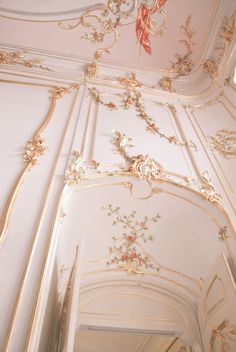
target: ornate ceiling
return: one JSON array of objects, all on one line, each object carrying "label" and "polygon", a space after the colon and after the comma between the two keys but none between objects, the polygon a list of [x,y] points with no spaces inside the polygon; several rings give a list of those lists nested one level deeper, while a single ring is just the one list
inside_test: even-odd
[{"label": "ornate ceiling", "polygon": [[35,1],[33,5],[30,1],[26,0],[22,2],[12,1],[1,1],[0,14],[3,16],[1,20],[1,39],[2,43],[16,44],[25,48],[31,48],[45,50],[66,55],[91,59],[95,56],[113,64],[119,64],[129,67],[133,67],[164,72],[176,76],[184,76],[199,67],[209,53],[214,48],[212,45],[218,30],[222,24],[223,14],[230,16],[233,10],[233,1],[210,0],[206,1],[182,0],[173,1],[169,0],[146,1],[124,0],[109,0],[98,3],[94,1],[81,1],[79,7],[76,1],[61,2],[51,1]]}]

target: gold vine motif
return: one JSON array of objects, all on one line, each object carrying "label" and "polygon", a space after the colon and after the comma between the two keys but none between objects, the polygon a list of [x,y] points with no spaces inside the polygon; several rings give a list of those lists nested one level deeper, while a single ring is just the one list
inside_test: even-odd
[{"label": "gold vine motif", "polygon": [[154,240],[153,236],[146,233],[149,229],[149,223],[156,222],[161,216],[158,214],[150,218],[146,216],[140,221],[136,220],[136,210],[127,215],[122,215],[120,211],[120,207],[115,207],[110,204],[106,207],[101,208],[108,213],[107,215],[114,218],[113,226],[122,226],[123,235],[112,237],[113,241],[113,246],[108,248],[109,250],[109,254],[113,258],[106,262],[107,266],[116,265],[118,270],[125,271],[129,274],[144,274],[143,269],[152,269],[158,272],[160,268],[156,265],[146,253],[142,253],[142,247],[139,242],[140,241],[145,243]]},{"label": "gold vine motif", "polygon": [[221,156],[227,159],[234,158],[236,158],[236,131],[222,130],[218,130],[215,135],[210,137],[209,140],[210,145],[212,146],[213,150],[220,154]]},{"label": "gold vine motif", "polygon": [[184,76],[189,74],[192,70],[193,66],[192,56],[194,43],[194,35],[197,33],[191,27],[191,15],[187,17],[187,18],[184,25],[181,25],[180,30],[183,32],[184,38],[179,41],[181,43],[185,46],[186,50],[186,54],[180,54],[176,53],[174,56],[177,60],[173,62],[171,61],[172,66],[171,67],[173,68],[177,75],[176,77]]},{"label": "gold vine motif", "polygon": [[[191,140],[189,143],[181,141],[174,135],[169,136],[162,132],[159,126],[155,122],[155,121],[146,111],[146,109],[143,103],[143,98],[141,93],[139,89],[142,87],[142,83],[138,81],[137,76],[132,72],[129,77],[118,77],[117,79],[125,88],[125,92],[122,96],[121,106],[124,110],[128,110],[132,106],[134,107],[137,113],[138,118],[144,121],[146,125],[146,131],[150,133],[156,134],[160,137],[166,139],[170,143],[179,146],[185,146],[187,145],[196,150],[195,144]],[[89,90],[90,96],[94,98],[95,101],[103,105],[110,110],[117,110],[118,106],[112,101],[106,102],[102,99],[102,94],[94,87]],[[167,105],[171,112],[174,107],[172,105]]]},{"label": "gold vine motif", "polygon": [[[61,29],[69,30],[73,30],[78,27],[89,28],[89,32],[86,32],[79,38],[84,39],[96,44],[104,42],[106,37],[112,37],[112,43],[108,46],[97,50],[94,54],[94,59],[100,59],[104,53],[109,54],[110,50],[115,46],[119,38],[118,27],[135,24],[135,29],[137,41],[144,50],[149,54],[151,54],[151,46],[149,38],[149,35],[156,36],[162,35],[165,28],[167,12],[165,8],[166,0],[156,0],[151,4],[145,0],[135,1],[137,0],[107,0],[107,4],[97,4],[86,11],[79,17],[75,23],[66,25],[62,21],[58,24]],[[153,18],[154,13],[159,13],[162,18],[162,23],[158,24]]]},{"label": "gold vine motif", "polygon": [[88,40],[93,43],[99,43],[103,42],[105,37],[110,34],[114,35],[113,36],[113,40],[111,44],[107,47],[98,49],[94,55],[95,59],[98,59],[102,57],[103,53],[109,53],[110,49],[114,47],[118,40],[119,34],[118,36],[117,27],[121,25],[122,20],[126,21],[131,18],[133,22],[133,17],[131,14],[135,6],[135,0],[108,0],[106,4],[98,4],[91,9],[86,11],[80,16],[75,24],[65,25],[62,21],[58,24],[60,28],[67,30],[73,30],[80,26],[91,29],[91,31],[80,38]]},{"label": "gold vine motif", "polygon": [[221,324],[214,328],[213,328],[211,337],[210,342],[210,352],[214,352],[216,351],[215,347],[217,342],[220,344],[221,348],[221,352],[230,352],[231,350],[229,343],[227,341],[227,335],[233,337],[231,338],[236,338],[236,326],[230,325],[230,323],[225,318]]},{"label": "gold vine motif", "polygon": [[31,67],[39,68],[43,70],[51,71],[50,69],[46,67],[41,65],[42,61],[43,60],[38,59],[34,59],[28,60],[30,59],[25,59],[25,56],[24,51],[19,51],[11,52],[1,51],[0,54],[0,64],[12,65],[25,66],[23,67],[33,68]]},{"label": "gold vine motif", "polygon": [[38,157],[46,153],[48,149],[44,144],[45,140],[40,136],[48,124],[52,117],[56,106],[56,101],[67,93],[70,93],[74,89],[76,89],[80,86],[77,84],[73,84],[68,87],[54,87],[53,89],[49,90],[50,96],[49,98],[51,102],[47,113],[42,123],[36,131],[34,135],[31,140],[27,142],[24,154],[23,155],[23,160],[25,165],[23,169],[18,176],[11,190],[6,202],[2,215],[0,222],[0,241],[1,245],[4,241],[6,236],[6,231],[8,224],[11,211],[13,205],[20,187],[25,178],[32,167],[38,164]]}]

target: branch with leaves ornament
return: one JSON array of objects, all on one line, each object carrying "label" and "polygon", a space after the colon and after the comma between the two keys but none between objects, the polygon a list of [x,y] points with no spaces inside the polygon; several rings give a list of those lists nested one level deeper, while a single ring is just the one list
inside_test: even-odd
[{"label": "branch with leaves ornament", "polygon": [[[111,101],[106,102],[101,93],[94,87],[89,90],[90,95],[96,102],[101,104],[111,111],[116,110],[120,107],[124,110],[128,110],[132,107],[134,107],[136,111],[138,118],[145,122],[146,126],[146,131],[153,134],[157,135],[162,138],[166,139],[168,142],[177,146],[185,146],[187,145],[192,148],[196,149],[195,145],[192,141],[188,142],[181,141],[174,135],[168,135],[161,131],[161,128],[157,125],[155,121],[147,112],[145,107],[143,103],[143,98],[142,94],[139,89],[143,85],[137,79],[136,75],[131,72],[130,77],[126,78],[122,77],[118,77],[117,79],[125,89],[125,93],[121,95],[122,98],[120,106]],[[172,108],[168,106],[168,108]]]},{"label": "branch with leaves ornament", "polygon": [[8,65],[21,66],[29,68],[38,68],[44,70],[51,71],[50,69],[44,66],[42,66],[42,60],[38,59],[27,59],[26,60],[24,51],[19,51],[11,52],[1,51],[0,54],[0,64]]},{"label": "branch with leaves ornament", "polygon": [[142,179],[146,179],[148,181],[152,181],[159,180],[165,178],[164,168],[158,162],[153,159],[148,155],[138,154],[140,155],[132,156],[129,153],[129,148],[133,146],[132,144],[132,140],[124,134],[122,134],[118,131],[113,131],[113,136],[111,142],[114,146],[116,152],[124,158],[128,165],[127,171],[134,175],[135,175]]},{"label": "branch with leaves ornament", "polygon": [[109,253],[112,258],[107,262],[107,266],[113,265],[119,270],[125,271],[130,274],[144,274],[143,269],[151,269],[157,272],[159,271],[159,267],[154,263],[152,261],[148,254],[143,253],[142,246],[139,242],[145,243],[153,241],[154,237],[148,233],[149,229],[149,224],[157,222],[158,219],[160,219],[160,215],[158,214],[150,218],[146,216],[140,221],[136,219],[136,210],[127,215],[122,215],[119,207],[115,207],[110,204],[106,207],[102,207],[105,212],[106,210],[107,215],[113,217],[113,226],[121,226],[123,233],[122,235],[115,235],[112,237],[113,241],[113,246],[109,248]]}]

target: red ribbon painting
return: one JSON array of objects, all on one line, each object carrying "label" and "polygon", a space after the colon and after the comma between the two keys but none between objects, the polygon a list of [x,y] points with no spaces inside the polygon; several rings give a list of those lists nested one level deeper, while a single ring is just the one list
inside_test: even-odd
[{"label": "red ribbon painting", "polygon": [[151,16],[155,13],[160,11],[161,9],[165,4],[167,0],[156,0],[154,6],[150,7],[142,3],[139,9],[139,13],[136,20],[136,34],[138,41],[140,44],[148,54],[151,54],[151,47],[149,38],[151,22]]}]

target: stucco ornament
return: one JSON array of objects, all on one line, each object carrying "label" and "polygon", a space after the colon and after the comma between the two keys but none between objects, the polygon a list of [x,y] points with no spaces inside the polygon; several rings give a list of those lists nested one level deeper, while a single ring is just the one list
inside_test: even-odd
[{"label": "stucco ornament", "polygon": [[236,158],[236,131],[224,130],[218,130],[215,135],[209,138],[209,142],[214,151],[215,151],[221,155],[224,159]]}]

